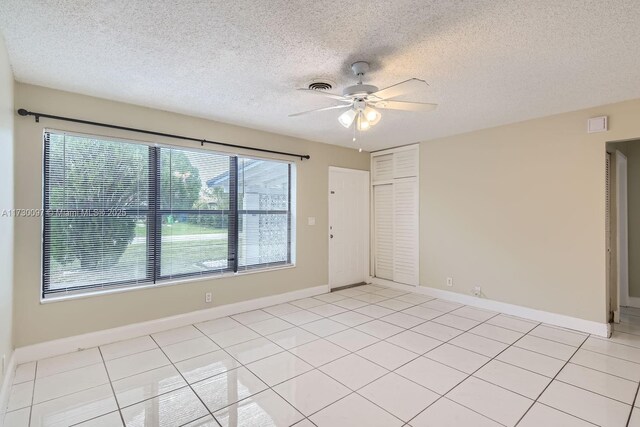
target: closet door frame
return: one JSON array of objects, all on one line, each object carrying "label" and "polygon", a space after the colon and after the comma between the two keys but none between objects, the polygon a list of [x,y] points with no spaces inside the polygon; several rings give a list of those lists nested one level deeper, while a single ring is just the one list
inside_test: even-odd
[{"label": "closet door frame", "polygon": [[[375,225],[376,221],[374,191],[374,187],[378,185],[393,184],[397,181],[405,181],[409,178],[416,181],[416,187],[417,197],[416,212],[417,217],[416,226],[416,235],[419,236],[419,222],[420,218],[419,197],[419,144],[410,145],[383,150],[371,153],[371,162],[370,166],[371,174],[370,199],[371,215],[370,230],[371,228],[370,269],[372,277],[376,277],[376,265],[375,250],[377,246]],[[396,153],[407,154],[406,151],[413,151],[416,160],[415,167],[408,177],[406,173],[399,173],[395,170],[397,161],[393,157],[392,162],[394,169],[393,177],[389,179],[377,179],[376,174],[376,158],[387,155],[395,155]],[[416,268],[416,276],[419,280],[419,238],[416,247],[416,255],[417,259]],[[417,280],[413,286],[419,285]]]}]

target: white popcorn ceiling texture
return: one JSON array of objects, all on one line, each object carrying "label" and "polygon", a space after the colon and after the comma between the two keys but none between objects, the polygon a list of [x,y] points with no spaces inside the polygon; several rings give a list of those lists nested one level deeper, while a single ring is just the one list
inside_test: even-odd
[{"label": "white popcorn ceiling texture", "polygon": [[357,60],[371,61],[372,70],[364,81],[382,88],[412,77],[425,79],[431,86],[401,99],[440,104],[434,113],[383,112],[382,121],[372,130],[362,134],[358,145],[370,151],[557,113],[640,97],[640,0],[401,0],[387,1],[353,0],[156,1],[114,0],[1,0],[0,29],[6,41],[15,78],[19,81],[187,114],[327,143],[352,146],[352,132],[337,122],[338,111],[328,111],[304,117],[288,118],[290,113],[332,105],[334,101],[294,91],[316,77],[326,77],[337,83],[334,93],[355,82],[348,65]]}]

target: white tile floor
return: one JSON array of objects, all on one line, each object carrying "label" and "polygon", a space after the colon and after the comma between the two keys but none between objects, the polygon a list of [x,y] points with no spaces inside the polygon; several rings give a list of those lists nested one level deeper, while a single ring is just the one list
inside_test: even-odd
[{"label": "white tile floor", "polygon": [[625,309],[614,336],[609,340],[415,294],[367,285],[124,341],[18,366],[5,420],[5,426],[123,426],[296,426],[300,427],[387,426],[625,426],[640,427],[640,401],[637,397],[640,378],[640,309]]}]

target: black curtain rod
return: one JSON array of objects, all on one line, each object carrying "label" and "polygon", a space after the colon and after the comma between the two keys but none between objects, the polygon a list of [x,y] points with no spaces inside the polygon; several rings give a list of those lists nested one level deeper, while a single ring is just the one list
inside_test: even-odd
[{"label": "black curtain rod", "polygon": [[84,120],[29,111],[25,109],[20,109],[17,111],[20,116],[34,116],[37,123],[42,118],[46,118],[71,122],[91,125],[134,132],[177,139],[199,142],[202,146],[206,143],[235,148],[294,157],[298,157],[302,160],[306,159],[310,159],[310,155],[304,155],[293,153],[250,147],[227,143],[213,141],[178,135],[141,129]]}]

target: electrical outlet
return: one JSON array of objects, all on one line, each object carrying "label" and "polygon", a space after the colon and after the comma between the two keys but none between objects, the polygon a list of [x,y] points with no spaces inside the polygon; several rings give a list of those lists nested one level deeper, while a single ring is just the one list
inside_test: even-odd
[{"label": "electrical outlet", "polygon": [[205,303],[211,303],[212,301],[212,294],[211,292],[207,292],[205,295]]},{"label": "electrical outlet", "polygon": [[446,285],[449,287],[452,287],[453,285],[453,278],[451,277],[447,277],[446,281]]},{"label": "electrical outlet", "polygon": [[481,286],[475,286],[472,291],[474,296],[480,297],[482,295]]}]

